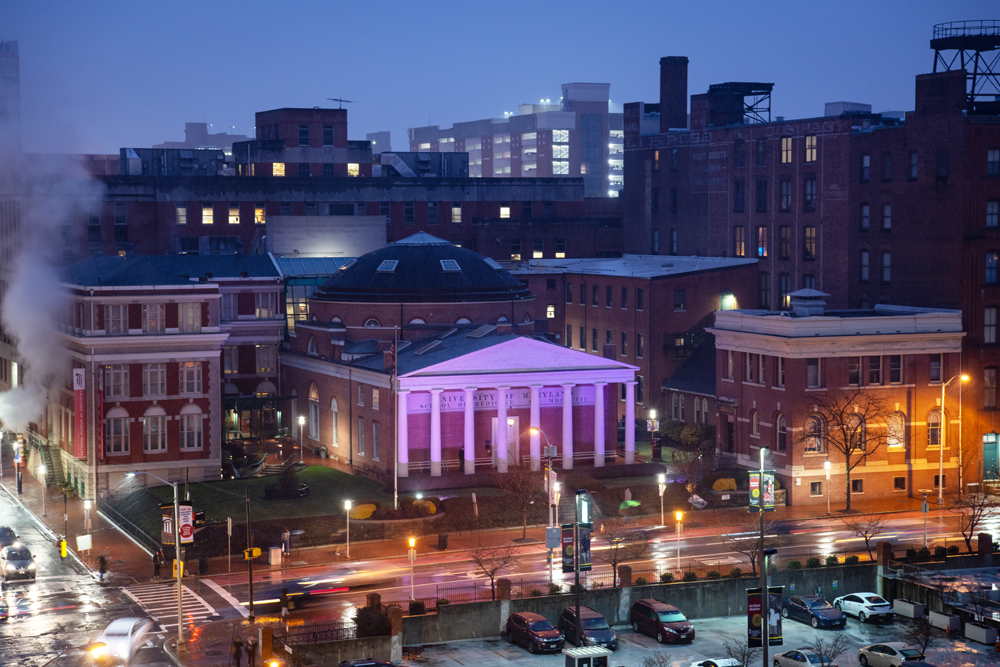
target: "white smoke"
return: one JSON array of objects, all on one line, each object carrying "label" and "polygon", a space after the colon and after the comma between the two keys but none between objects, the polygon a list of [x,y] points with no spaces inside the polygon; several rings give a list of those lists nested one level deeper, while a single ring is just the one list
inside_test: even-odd
[{"label": "white smoke", "polygon": [[60,283],[64,229],[79,230],[87,215],[98,211],[104,188],[88,174],[79,160],[71,156],[41,155],[14,155],[6,158],[0,168],[0,177],[7,181],[0,197],[16,203],[7,209],[15,211],[9,219],[0,221],[14,232],[5,235],[12,247],[5,254],[11,258],[9,265],[0,267],[7,287],[0,296],[0,321],[17,350],[19,386],[0,394],[0,418],[6,430],[25,431],[29,423],[42,421],[47,400],[56,401],[59,388],[70,387],[69,359],[61,330],[61,323],[70,316],[68,294]]}]

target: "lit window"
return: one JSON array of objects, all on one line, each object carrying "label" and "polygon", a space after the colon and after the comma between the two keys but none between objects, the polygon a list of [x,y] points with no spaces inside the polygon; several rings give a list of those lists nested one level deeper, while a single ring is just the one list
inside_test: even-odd
[{"label": "lit window", "polygon": [[902,447],[905,443],[905,419],[902,413],[898,412],[894,412],[889,415],[887,422],[887,446],[892,447]]},{"label": "lit window", "polygon": [[285,176],[285,163],[273,163],[272,168],[273,172],[273,176],[280,177]]},{"label": "lit window", "polygon": [[228,220],[229,224],[234,224],[238,225],[240,223],[239,204],[230,204],[228,211]]},{"label": "lit window", "polygon": [[347,168],[349,178],[350,177],[360,177],[360,165],[357,163],[348,163]]},{"label": "lit window", "polygon": [[255,345],[256,357],[256,373],[271,373],[275,372],[276,366],[276,354],[274,345]]},{"label": "lit window", "polygon": [[935,409],[928,415],[927,422],[928,446],[940,446],[941,428],[941,424],[940,409]]},{"label": "lit window", "polygon": [[272,292],[265,293],[255,293],[255,315],[257,319],[274,319],[276,312],[276,307],[277,295]]},{"label": "lit window", "polygon": [[561,161],[553,160],[552,165],[552,171],[553,175],[569,175],[569,161]]},{"label": "lit window", "polygon": [[165,308],[164,304],[144,304],[142,307],[142,327],[143,333],[150,334],[164,333],[165,327]]},{"label": "lit window", "polygon": [[201,362],[188,361],[190,362],[179,362],[178,366],[179,370],[179,382],[180,394],[202,394],[202,366]]},{"label": "lit window", "polygon": [[105,332],[110,335],[124,335],[128,333],[128,326],[127,305],[105,305]]},{"label": "lit window", "polygon": [[734,227],[734,257],[744,257],[746,253],[745,246],[745,228],[741,225]]},{"label": "lit window", "polygon": [[142,381],[143,385],[143,397],[149,397],[162,396],[166,395],[166,363],[154,363],[152,364],[142,364],[143,374]]},{"label": "lit window", "polygon": [[504,205],[501,205],[500,210],[500,219],[510,219],[510,207],[509,203]]},{"label": "lit window", "polygon": [[372,410],[379,410],[380,400],[380,395],[378,387],[372,387]]},{"label": "lit window", "polygon": [[259,204],[255,204],[254,213],[255,224],[265,224],[266,220],[265,209],[264,205],[261,203],[257,203]]},{"label": "lit window", "polygon": [[546,317],[549,319],[554,319],[556,315],[555,310],[555,305],[549,304],[546,308]]},{"label": "lit window", "polygon": [[824,433],[822,420],[817,416],[810,416],[806,421],[805,429],[806,437],[804,451],[810,453],[822,453],[824,450]]},{"label": "lit window", "polygon": [[805,140],[805,162],[810,163],[815,162],[817,157],[817,139],[816,135],[806,135]]},{"label": "lit window", "polygon": [[214,212],[213,205],[209,204],[203,204],[202,209],[202,224],[207,225],[214,224]]},{"label": "lit window", "polygon": [[451,220],[453,224],[462,224],[462,207],[460,203],[452,204],[451,213],[452,217]]},{"label": "lit window", "polygon": [[178,304],[179,318],[178,327],[180,332],[185,333],[199,333],[201,330],[201,303],[195,302],[191,303],[184,303]]},{"label": "lit window", "polygon": [[808,260],[814,260],[816,257],[816,226],[804,226],[803,249],[803,259]]},{"label": "lit window", "polygon": [[178,417],[180,424],[180,446],[181,450],[198,450],[202,448],[203,444],[203,415],[198,407],[193,404],[189,404],[182,409],[182,413]]},{"label": "lit window", "polygon": [[552,130],[552,139],[553,143],[565,143],[569,141],[569,130]]},{"label": "lit window", "polygon": [[781,164],[790,164],[792,161],[792,149],[793,141],[792,137],[783,137],[781,140]]},{"label": "lit window", "polygon": [[767,245],[767,226],[757,226],[757,249],[756,256],[763,258],[768,256]]},{"label": "lit window", "polygon": [[187,206],[178,204],[176,207],[176,224],[181,225],[187,225]]},{"label": "lit window", "polygon": [[751,436],[759,437],[760,433],[760,417],[758,412],[754,411],[751,416]]}]

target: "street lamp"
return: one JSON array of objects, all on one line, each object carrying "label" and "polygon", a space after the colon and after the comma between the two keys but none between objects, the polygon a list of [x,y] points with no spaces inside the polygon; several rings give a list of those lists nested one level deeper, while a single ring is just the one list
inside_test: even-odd
[{"label": "street lamp", "polygon": [[344,503],[347,519],[346,544],[346,557],[349,561],[350,557],[350,513],[352,506],[352,500],[345,500]]},{"label": "street lamp", "polygon": [[300,429],[300,464],[304,463],[303,459],[304,449],[304,425],[306,419],[304,415],[298,415],[298,422]]},{"label": "street lamp", "polygon": [[677,568],[678,572],[681,572],[680,545],[680,537],[682,529],[683,512],[679,510],[675,512],[676,526],[676,539],[677,561]]},{"label": "street lamp", "polygon": [[416,556],[415,544],[416,542],[415,538],[410,537],[409,540],[409,548],[408,555],[409,557],[411,574],[410,579],[410,587],[411,591],[410,596],[410,600],[415,600],[414,587],[414,564]]},{"label": "street lamp", "polygon": [[183,625],[183,589],[182,585],[183,565],[181,561],[181,553],[179,523],[179,487],[177,482],[171,482],[162,478],[151,472],[145,471],[137,471],[127,474],[127,477],[133,477],[140,474],[148,475],[172,487],[174,498],[173,513],[175,557],[176,590],[178,609],[178,617],[177,644],[178,650],[184,650]]},{"label": "street lamp", "polygon": [[[940,419],[939,458],[938,493],[937,504],[943,506],[943,488],[944,484],[943,461],[943,456],[946,440],[947,423],[945,415],[945,390],[948,384],[957,379],[966,382],[970,377],[965,374],[960,374],[952,377],[946,382],[942,384],[941,389]],[[962,463],[960,460],[957,465],[961,468]],[[961,422],[961,414],[959,414],[959,419]]]},{"label": "street lamp", "polygon": [[929,489],[922,489],[921,492],[923,496],[922,506],[923,520],[923,547],[926,548],[927,544],[927,521],[928,505],[927,500],[928,494],[933,490]]},{"label": "street lamp", "polygon": [[91,526],[89,514],[92,507],[92,502],[90,499],[86,499],[84,503],[85,517],[85,524],[84,528],[88,535],[90,534]]},{"label": "street lamp", "polygon": [[664,513],[663,498],[666,486],[666,476],[663,472],[657,475],[659,493],[661,509],[661,526],[665,525],[664,520]]},{"label": "street lamp", "polygon": [[662,455],[659,459],[655,456],[656,450],[656,445],[655,441],[656,437],[656,419],[657,411],[654,409],[649,409],[649,419],[650,421],[648,429],[650,433],[651,447],[650,460],[662,460]]},{"label": "street lamp", "polygon": [[42,495],[43,513],[43,517],[46,516],[46,478],[47,468],[45,464],[41,464],[38,469],[41,476],[42,486]]},{"label": "street lamp", "polygon": [[825,474],[826,478],[827,512],[829,515],[831,511],[830,504],[830,491],[831,469],[831,462],[827,459],[824,463]]},{"label": "street lamp", "polygon": [[[547,491],[548,499],[549,529],[554,527],[553,514],[553,505],[554,483],[551,472],[551,460],[554,448],[551,445],[545,433],[540,428],[532,426],[529,430],[534,435],[542,435],[545,439],[545,444],[546,465],[544,473],[545,477],[545,487]],[[550,584],[553,580],[552,548],[548,549],[548,557],[550,568]]]}]

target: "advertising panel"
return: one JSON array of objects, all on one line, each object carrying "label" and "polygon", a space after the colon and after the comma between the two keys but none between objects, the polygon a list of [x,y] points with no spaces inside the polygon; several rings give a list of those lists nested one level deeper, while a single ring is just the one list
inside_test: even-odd
[{"label": "advertising panel", "polygon": [[[192,505],[181,504],[179,507],[179,525],[180,541],[182,545],[193,543],[194,527],[194,513]],[[161,543],[165,545],[174,545],[174,525],[173,504],[169,505],[161,505],[162,522],[161,525]]]},{"label": "advertising panel", "polygon": [[774,511],[775,489],[774,475],[773,471],[763,471],[763,479],[760,471],[749,471],[749,510],[752,512],[767,511]]},{"label": "advertising panel", "polygon": [[570,573],[574,572],[574,524],[563,524],[561,528],[562,566],[563,573]]},{"label": "advertising panel", "polygon": [[753,647],[761,647],[763,634],[762,623],[762,601],[761,588],[751,588],[747,590],[748,599],[747,602],[747,610],[748,646]]},{"label": "advertising panel", "polygon": [[579,567],[580,571],[589,571],[592,569],[591,556],[591,543],[592,523],[581,523],[579,529]]},{"label": "advertising panel", "polygon": [[748,599],[747,607],[748,623],[748,646],[753,647],[761,647],[763,639],[763,624],[766,617],[768,624],[768,639],[769,646],[783,646],[781,608],[781,603],[783,592],[783,587],[769,587],[767,610],[763,608],[764,602],[764,597],[761,593],[761,588],[755,588],[747,589]]}]

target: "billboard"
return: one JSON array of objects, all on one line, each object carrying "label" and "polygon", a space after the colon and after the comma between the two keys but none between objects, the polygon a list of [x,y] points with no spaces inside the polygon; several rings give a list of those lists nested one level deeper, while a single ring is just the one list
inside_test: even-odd
[{"label": "billboard", "polygon": [[774,511],[775,491],[774,471],[749,471],[749,509],[752,512],[767,511]]},{"label": "billboard", "polygon": [[768,622],[768,646],[779,646],[783,644],[782,631],[781,604],[783,587],[778,587],[769,587],[769,592],[766,607],[764,597],[761,593],[762,588],[755,588],[747,589],[748,599],[747,605],[748,625],[748,646],[753,647],[761,647],[763,641],[764,621]]}]

